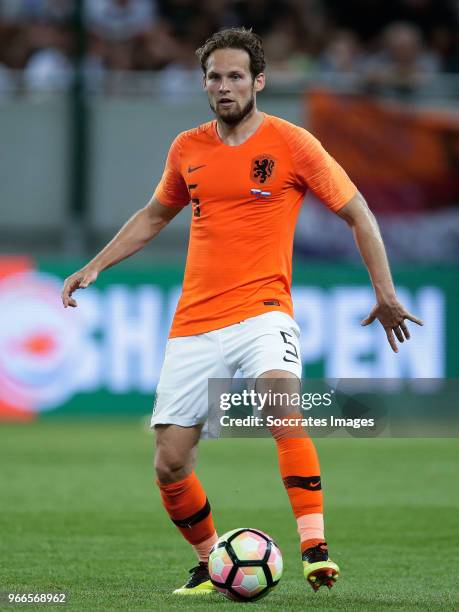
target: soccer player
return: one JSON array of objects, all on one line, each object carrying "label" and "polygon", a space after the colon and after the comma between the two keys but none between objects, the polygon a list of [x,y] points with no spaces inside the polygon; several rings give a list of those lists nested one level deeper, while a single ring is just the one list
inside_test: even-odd
[{"label": "soccer player", "polygon": [[[245,378],[255,379],[259,390],[298,392],[301,375],[298,326],[294,320],[290,293],[293,237],[296,221],[306,190],[310,190],[335,214],[339,215],[351,228],[374,287],[376,304],[362,324],[367,325],[377,319],[384,326],[390,346],[397,353],[397,343],[410,338],[405,320],[423,324],[398,302],[383,244],[374,216],[346,173],[313,136],[304,129],[258,110],[255,99],[265,86],[265,64],[261,38],[242,27],[216,32],[197,52],[203,71],[203,82],[215,120],[179,134],[171,145],[162,179],[148,204],[136,213],[94,259],[65,281],[62,298],[65,307],[77,305],[71,293],[94,282],[100,272],[135,253],[153,238],[189,203],[192,207],[190,239],[182,293],[171,328],[157,391],[157,400],[151,423],[156,435],[155,470],[163,504],[172,521],[195,550],[198,560],[187,583],[174,592],[180,595],[212,593],[207,566],[209,551],[217,539],[209,500],[194,470],[197,443],[207,427],[208,411],[207,387],[209,378],[231,378],[239,368]],[[280,473],[297,521],[304,575],[315,591],[322,585],[331,587],[339,574],[339,568],[329,557],[324,532],[323,507],[319,464],[314,444],[303,431],[278,426],[270,429],[277,446]]]}]

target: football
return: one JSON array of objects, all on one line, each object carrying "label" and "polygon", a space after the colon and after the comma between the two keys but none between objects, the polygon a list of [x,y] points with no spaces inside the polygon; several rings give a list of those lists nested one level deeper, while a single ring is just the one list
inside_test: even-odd
[{"label": "football", "polygon": [[209,571],[211,580],[216,589],[230,599],[238,601],[252,601],[265,597],[278,583],[283,573],[283,561],[281,552],[279,548],[269,535],[259,530],[250,528],[239,528],[228,532],[221,536],[212,548],[209,557]]}]

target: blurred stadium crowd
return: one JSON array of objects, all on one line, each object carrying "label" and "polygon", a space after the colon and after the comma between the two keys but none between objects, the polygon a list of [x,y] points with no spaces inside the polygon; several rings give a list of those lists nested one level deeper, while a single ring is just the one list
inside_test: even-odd
[{"label": "blurred stadium crowd", "polygon": [[[180,82],[180,88],[196,88],[195,72],[200,70],[193,52],[212,32],[223,27],[243,25],[263,36],[270,72],[275,78],[285,81],[301,77],[331,80],[342,74],[355,74],[369,89],[412,90],[439,73],[459,72],[459,0],[261,0],[81,0],[80,8],[85,42],[82,63],[87,85],[96,89],[110,71],[161,71],[163,83]],[[78,34],[76,0],[0,0],[0,90],[4,93],[20,91],[23,86],[29,91],[66,89],[71,81],[81,39]],[[23,71],[23,84],[19,89],[15,78],[16,71]]]},{"label": "blurred stadium crowd", "polygon": [[[22,224],[24,218],[34,219],[33,238],[39,240],[39,223],[58,218],[65,206],[65,172],[82,173],[69,166],[70,160],[84,159],[85,172],[98,178],[88,191],[86,208],[92,212],[92,233],[101,243],[128,215],[134,187],[141,193],[142,178],[162,169],[164,151],[160,145],[155,160],[151,160],[151,145],[142,126],[151,122],[151,96],[155,96],[157,118],[167,141],[178,129],[175,105],[187,105],[183,113],[197,121],[206,116],[197,113],[198,97],[194,102],[185,94],[202,92],[201,71],[194,52],[213,31],[230,26],[250,27],[263,38],[268,64],[268,87],[263,102],[266,110],[307,126],[345,166],[370,202],[378,217],[390,255],[401,261],[457,261],[459,257],[459,114],[459,0],[0,0],[0,102],[4,102],[3,132],[12,134],[14,155],[3,170],[3,183],[9,188],[7,199],[25,204],[6,215],[2,237],[16,248],[26,240]],[[302,209],[297,230],[296,252],[323,258],[359,258],[352,239],[342,228],[343,223],[314,202]],[[38,197],[55,211],[38,219],[13,177],[20,172],[32,186],[38,172],[42,186],[52,184],[56,173],[61,177],[61,186]],[[110,154],[122,148],[132,131],[138,151],[148,151],[125,168],[126,174],[114,185],[116,158]],[[90,158],[78,153],[70,154],[72,144],[79,141],[66,126],[69,118],[74,132],[82,135],[83,107],[90,111],[93,138]],[[169,254],[184,248],[187,220],[177,230],[175,241],[161,246]],[[85,98],[77,113],[71,103],[56,116],[51,103]],[[31,146],[30,130],[42,126],[46,133],[46,147],[37,136]],[[68,91],[74,83],[76,92],[100,93],[104,96],[52,95]],[[147,104],[133,107],[130,94],[143,98]],[[58,153],[60,144],[68,151],[68,162]],[[37,152],[40,146],[41,171],[37,171]],[[69,182],[70,201],[78,201]],[[56,172],[54,154],[61,165],[61,173]],[[114,216],[113,202],[118,202],[118,217]],[[43,229],[45,249],[51,244]],[[16,105],[17,95],[26,106]]]}]

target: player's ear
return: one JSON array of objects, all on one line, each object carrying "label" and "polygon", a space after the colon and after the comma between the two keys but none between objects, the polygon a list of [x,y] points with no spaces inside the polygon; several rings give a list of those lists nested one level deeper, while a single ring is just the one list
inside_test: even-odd
[{"label": "player's ear", "polygon": [[203,82],[203,89],[206,90],[206,75],[207,74],[203,73],[203,78],[202,76]]},{"label": "player's ear", "polygon": [[260,73],[255,77],[254,82],[254,89],[257,93],[263,90],[265,86],[265,77],[264,73]]}]

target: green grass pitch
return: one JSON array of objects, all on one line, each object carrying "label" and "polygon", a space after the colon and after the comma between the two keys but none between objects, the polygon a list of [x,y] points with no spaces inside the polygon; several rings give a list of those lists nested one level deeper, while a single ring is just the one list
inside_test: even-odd
[{"label": "green grass pitch", "polygon": [[[397,610],[451,610],[459,608],[458,589],[459,494],[457,483],[458,440],[451,439],[326,439],[318,440],[325,492],[327,537],[333,558],[340,566],[343,573],[335,588],[314,594],[302,577],[295,522],[277,472],[275,449],[271,439],[206,441],[201,445],[198,472],[206,488],[219,532],[242,526],[257,527],[272,535],[283,551],[285,570],[279,586],[266,598],[253,605],[260,610],[346,610],[350,611]],[[139,420],[95,422],[48,420],[25,426],[5,425],[0,428],[1,493],[0,507],[1,591],[28,592],[68,591],[69,597],[67,606],[26,606],[31,609],[112,610],[228,610],[246,605],[230,602],[217,594],[205,599],[173,597],[170,591],[183,583],[195,561],[192,552],[163,512],[151,467],[152,435]],[[1,609],[13,609],[1,603]]]}]

